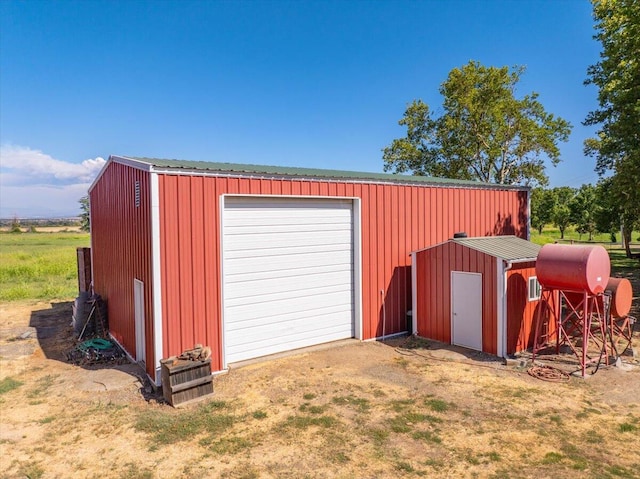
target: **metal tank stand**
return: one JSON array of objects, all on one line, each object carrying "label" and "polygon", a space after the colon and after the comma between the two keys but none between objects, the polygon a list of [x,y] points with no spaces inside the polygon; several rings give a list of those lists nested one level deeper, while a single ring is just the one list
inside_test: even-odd
[{"label": "metal tank stand", "polygon": [[[532,356],[532,362],[540,351],[551,344],[551,339],[555,337],[556,354],[560,354],[560,347],[564,345],[568,346],[579,361],[582,378],[586,376],[586,367],[598,364],[604,359],[608,365],[609,347],[607,340],[608,316],[607,312],[609,301],[602,294],[594,295],[584,291],[574,291],[554,290],[542,288],[540,303],[535,319],[535,335]],[[597,356],[590,356],[589,351],[590,344],[594,344]]]}]

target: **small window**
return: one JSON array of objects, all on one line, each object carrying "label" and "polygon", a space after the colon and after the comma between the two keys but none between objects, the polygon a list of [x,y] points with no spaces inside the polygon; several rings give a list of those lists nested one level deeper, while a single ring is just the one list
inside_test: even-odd
[{"label": "small window", "polygon": [[528,301],[534,301],[539,300],[541,296],[541,286],[536,277],[533,276],[528,279]]}]

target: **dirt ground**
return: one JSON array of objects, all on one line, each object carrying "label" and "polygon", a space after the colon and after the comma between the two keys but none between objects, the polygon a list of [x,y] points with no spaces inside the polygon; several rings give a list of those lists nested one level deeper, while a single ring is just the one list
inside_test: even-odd
[{"label": "dirt ground", "polygon": [[[523,364],[505,365],[496,358],[432,342],[401,338],[386,342],[360,342],[351,340],[237,368],[214,378],[214,396],[180,410],[170,407],[148,386],[136,365],[126,364],[85,368],[67,363],[64,355],[74,344],[70,323],[71,303],[0,303],[0,382],[14,385],[0,395],[0,478],[170,478],[195,477],[256,478],[511,477],[640,478],[640,361],[627,352],[622,367],[604,366],[586,380],[574,377],[565,382],[547,382],[531,377]],[[635,332],[634,346],[640,349],[640,331]]]}]

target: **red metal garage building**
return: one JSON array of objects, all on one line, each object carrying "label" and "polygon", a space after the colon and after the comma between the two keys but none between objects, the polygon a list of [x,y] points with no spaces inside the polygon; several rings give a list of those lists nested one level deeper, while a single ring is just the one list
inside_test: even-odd
[{"label": "red metal garage building", "polygon": [[201,343],[212,347],[212,370],[219,371],[236,361],[353,336],[364,340],[406,331],[405,312],[411,308],[410,252],[446,240],[456,231],[467,231],[471,236],[506,235],[528,236],[528,188],[398,175],[123,157],[111,156],[90,190],[94,290],[107,300],[111,335],[138,361],[144,361],[148,375],[159,384],[159,360]]},{"label": "red metal garage building", "polygon": [[532,347],[535,311],[539,304],[540,286],[536,279],[535,263],[540,246],[515,236],[456,238],[412,253],[413,316],[415,332],[420,336],[489,353],[503,357]]}]

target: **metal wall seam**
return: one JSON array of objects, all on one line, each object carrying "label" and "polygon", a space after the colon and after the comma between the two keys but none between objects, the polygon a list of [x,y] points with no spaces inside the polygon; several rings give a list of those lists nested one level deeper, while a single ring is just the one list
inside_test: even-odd
[{"label": "metal wall seam", "polygon": [[527,238],[530,242],[531,240],[531,189],[530,190],[526,191],[527,201],[527,208],[525,212],[527,219]]},{"label": "metal wall seam", "polygon": [[163,358],[162,286],[161,263],[160,210],[159,185],[158,173],[150,172],[150,198],[151,220],[151,265],[153,304],[153,312],[154,324],[153,331],[155,382],[156,385],[160,385],[161,381],[160,359]]},{"label": "metal wall seam", "polygon": [[360,198],[352,198],[353,232],[353,281],[354,309],[355,335],[356,339],[363,340],[363,318],[362,283],[362,236],[361,203]]},{"label": "metal wall seam", "polygon": [[506,357],[506,332],[507,328],[506,319],[506,272],[504,266],[504,261],[496,257],[496,283],[497,319],[497,346],[496,351],[498,357]]},{"label": "metal wall seam", "polygon": [[218,199],[219,205],[218,221],[219,223],[219,238],[218,251],[220,252],[219,271],[219,315],[218,319],[220,335],[219,342],[221,361],[221,366],[222,370],[227,370],[228,368],[225,351],[226,350],[225,341],[225,323],[224,316],[225,306],[224,302],[225,294],[225,275],[224,268],[225,270],[224,253],[224,220],[225,202],[226,194],[220,194]]},{"label": "metal wall seam", "polygon": [[411,253],[411,281],[412,303],[412,314],[411,318],[412,324],[412,329],[411,334],[416,335],[418,334],[417,326],[417,322],[418,298],[417,279],[418,275],[417,268],[417,253]]}]

